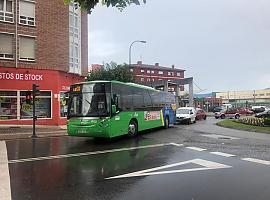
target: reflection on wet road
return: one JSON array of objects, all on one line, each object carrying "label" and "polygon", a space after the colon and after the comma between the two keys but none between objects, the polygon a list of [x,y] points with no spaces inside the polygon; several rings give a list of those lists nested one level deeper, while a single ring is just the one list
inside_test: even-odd
[{"label": "reflection on wet road", "polygon": [[33,199],[147,199],[267,199],[270,195],[269,185],[270,171],[268,164],[245,160],[237,156],[220,152],[210,152],[206,149],[192,146],[188,146],[178,143],[160,143],[149,137],[141,136],[137,138],[123,138],[112,141],[99,141],[86,138],[66,137],[45,138],[34,140],[20,140],[7,142],[12,199],[16,200]]}]

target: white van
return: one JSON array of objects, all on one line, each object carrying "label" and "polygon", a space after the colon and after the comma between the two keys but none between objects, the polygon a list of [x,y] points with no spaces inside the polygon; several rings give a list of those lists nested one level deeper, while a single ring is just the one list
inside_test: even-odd
[{"label": "white van", "polygon": [[194,123],[196,123],[196,109],[193,107],[181,107],[176,110],[176,121],[179,122],[185,122],[189,124]]}]

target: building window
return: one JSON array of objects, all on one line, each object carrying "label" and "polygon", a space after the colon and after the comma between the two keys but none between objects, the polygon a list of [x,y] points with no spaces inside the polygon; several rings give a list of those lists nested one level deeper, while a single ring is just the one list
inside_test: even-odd
[{"label": "building window", "polygon": [[153,70],[151,70],[151,73],[154,74],[156,72]]},{"label": "building window", "polygon": [[130,68],[130,72],[133,72],[135,70],[131,69]]},{"label": "building window", "polygon": [[30,61],[35,61],[35,38],[30,37],[20,36],[20,55],[19,59],[21,60]]},{"label": "building window", "polygon": [[[38,118],[51,118],[51,92],[47,91],[41,91],[39,96],[36,97],[36,114]],[[27,91],[21,91],[20,94],[20,119],[31,119],[33,114],[32,105],[27,103],[26,100],[26,95]]]},{"label": "building window", "polygon": [[13,51],[12,47],[13,35],[9,34],[6,34],[0,33],[0,58],[3,59],[13,59]]},{"label": "building window", "polygon": [[179,72],[177,72],[177,76],[181,76],[181,73]]},{"label": "building window", "polygon": [[141,69],[140,72],[143,73],[145,72],[144,69]]},{"label": "building window", "polygon": [[19,7],[20,15],[20,23],[26,25],[34,26],[35,24],[35,3],[27,1],[20,1],[20,9]]},{"label": "building window", "polygon": [[163,71],[158,71],[159,76],[160,75],[163,75]]},{"label": "building window", "polygon": [[15,91],[0,91],[0,120],[15,119],[17,118],[17,92]]},{"label": "building window", "polygon": [[0,21],[9,22],[13,22],[14,12],[13,8],[14,8],[13,4],[13,0],[0,0]]},{"label": "building window", "polygon": [[169,77],[170,75],[173,76],[174,74],[174,72],[168,72]]},{"label": "building window", "polygon": [[62,117],[66,117],[67,115],[67,111],[68,103],[67,105],[68,99],[66,96],[65,92],[60,92],[60,116]]},{"label": "building window", "polygon": [[149,78],[147,78],[147,82],[150,82],[152,80]]},{"label": "building window", "polygon": [[154,82],[155,80],[153,77],[152,81]]},{"label": "building window", "polygon": [[150,73],[150,70],[147,70],[147,73]]},{"label": "building window", "polygon": [[144,82],[144,78],[141,78],[141,82]]}]

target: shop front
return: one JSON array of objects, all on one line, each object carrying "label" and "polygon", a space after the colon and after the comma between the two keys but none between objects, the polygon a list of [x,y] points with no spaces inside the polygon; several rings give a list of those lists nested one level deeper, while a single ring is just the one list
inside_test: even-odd
[{"label": "shop front", "polygon": [[27,95],[32,89],[32,84],[39,84],[40,95],[37,97],[36,104],[36,114],[38,118],[37,124],[42,125],[62,125],[66,124],[67,103],[65,97],[65,92],[69,91],[70,85],[85,80],[81,76],[58,71],[50,70],[17,69],[12,68],[0,68],[0,124],[5,124],[28,125],[32,124],[32,106],[31,101],[27,100]]}]

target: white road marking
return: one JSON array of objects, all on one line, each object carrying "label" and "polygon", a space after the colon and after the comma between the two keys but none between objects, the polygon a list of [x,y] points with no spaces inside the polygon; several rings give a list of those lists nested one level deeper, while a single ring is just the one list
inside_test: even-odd
[{"label": "white road marking", "polygon": [[242,139],[240,138],[234,137],[225,135],[211,134],[200,134],[201,136],[208,137],[216,139],[228,138],[229,139]]},{"label": "white road marking", "polygon": [[8,161],[7,154],[6,145],[4,141],[0,141],[0,199],[3,200],[11,200],[11,196],[10,181],[9,170],[8,165]]},{"label": "white road marking", "polygon": [[252,162],[266,165],[270,165],[270,161],[263,160],[251,158],[242,158],[242,160]]},{"label": "white road marking", "polygon": [[173,143],[169,143],[172,145],[180,147],[181,146],[185,146],[183,144]]},{"label": "white road marking", "polygon": [[185,147],[192,150],[201,151],[205,151],[206,149],[195,147]]},{"label": "white road marking", "polygon": [[[135,177],[144,176],[157,175],[166,174],[179,173],[197,171],[208,170],[212,169],[216,169],[231,168],[232,166],[225,165],[220,163],[209,161],[201,159],[194,159],[192,160],[187,161],[171,164],[167,165],[153,168],[148,169],[130,173],[116,176],[105,178],[106,179],[115,179],[122,178]],[[169,168],[183,165],[188,164],[192,163],[190,164],[196,164],[202,166],[202,167],[186,169],[175,170],[165,171],[156,171],[159,170],[165,169]]]},{"label": "white road marking", "polygon": [[212,154],[221,156],[226,157],[232,157],[237,155],[235,155],[226,153],[220,152],[209,152]]},{"label": "white road marking", "polygon": [[38,157],[22,159],[14,160],[9,160],[9,164],[25,162],[31,162],[35,161],[48,160],[64,158],[75,157],[91,155],[102,154],[116,152],[133,150],[149,148],[160,147],[164,146],[173,145],[170,143],[164,143],[166,144],[162,144],[148,145],[135,147],[125,148],[116,149],[100,151],[91,152],[87,152],[70,154],[60,155],[50,156]]}]

